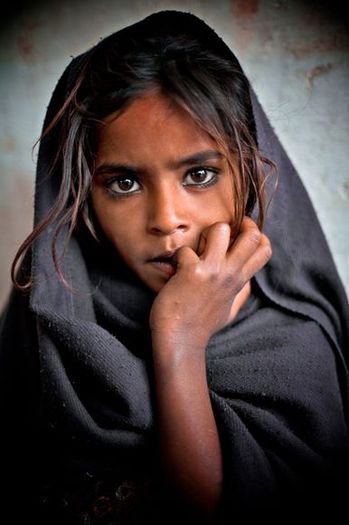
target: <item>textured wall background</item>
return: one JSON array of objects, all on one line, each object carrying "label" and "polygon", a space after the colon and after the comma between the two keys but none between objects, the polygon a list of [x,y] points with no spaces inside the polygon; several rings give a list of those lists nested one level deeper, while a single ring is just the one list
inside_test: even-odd
[{"label": "textured wall background", "polygon": [[349,133],[349,42],[347,21],[338,1],[308,1],[233,0],[229,1],[180,1],[52,0],[48,2],[12,2],[1,20],[0,47],[0,221],[0,308],[6,298],[10,287],[9,272],[10,263],[20,242],[31,230],[36,149],[32,155],[32,147],[40,133],[46,107],[59,75],[70,59],[98,41],[101,37],[154,11],[167,8],[176,8],[197,14],[213,26],[236,52],[285,148],[299,172],[314,204],[345,286],[349,293],[349,178],[347,157]]}]

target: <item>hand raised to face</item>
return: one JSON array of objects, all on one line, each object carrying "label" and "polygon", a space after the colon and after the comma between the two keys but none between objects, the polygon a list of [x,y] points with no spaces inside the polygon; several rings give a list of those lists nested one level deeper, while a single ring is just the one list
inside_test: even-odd
[{"label": "hand raised to face", "polygon": [[216,223],[206,229],[202,234],[202,239],[199,244],[198,253],[186,246],[180,248],[176,253],[176,272],[161,290],[154,302],[150,317],[150,328],[157,334],[166,332],[168,337],[192,339],[195,346],[199,340],[205,347],[208,339],[228,322],[234,300],[251,278],[267,263],[271,256],[271,248],[269,240],[258,228],[251,218],[244,217],[240,231],[232,243],[231,238],[231,227],[225,223]]}]

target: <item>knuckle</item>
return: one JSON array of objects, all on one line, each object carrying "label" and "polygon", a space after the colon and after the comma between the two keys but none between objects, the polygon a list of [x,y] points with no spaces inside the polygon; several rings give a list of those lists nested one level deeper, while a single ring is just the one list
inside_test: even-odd
[{"label": "knuckle", "polygon": [[181,246],[177,251],[175,255],[176,256],[177,264],[184,267],[191,267],[195,264],[196,258],[193,257],[193,252],[191,248],[187,246]]},{"label": "knuckle", "polygon": [[231,291],[229,292],[234,294],[234,295],[240,291],[245,283],[245,281],[242,275],[238,276],[235,274],[229,273],[226,277],[224,283],[224,285],[225,289]]},{"label": "knuckle", "polygon": [[189,254],[191,250],[190,249],[188,246],[183,246],[179,248],[178,247],[177,253],[176,251],[177,256],[185,256]]},{"label": "knuckle", "polygon": [[224,284],[227,288],[231,289],[234,288],[238,288],[243,282],[243,276],[241,275],[241,271],[239,271],[239,269],[234,263],[230,263],[229,267],[224,279]]},{"label": "knuckle", "polygon": [[215,222],[210,228],[208,234],[213,238],[223,238],[227,236],[230,236],[231,229],[228,223],[220,222]]},{"label": "knuckle", "polygon": [[250,216],[244,216],[242,223],[246,225],[254,225],[255,223]]},{"label": "knuckle", "polygon": [[253,225],[250,229],[248,233],[248,238],[250,243],[256,246],[259,246],[260,242],[261,242],[262,234],[256,225]]},{"label": "knuckle", "polygon": [[221,275],[221,273],[219,269],[218,268],[214,268],[213,270],[212,268],[209,274],[209,278],[211,282],[216,282],[220,279]]},{"label": "knuckle", "polygon": [[272,247],[269,239],[264,235],[262,237],[263,243],[263,247],[264,255],[267,261],[272,257]]},{"label": "knuckle", "polygon": [[205,279],[205,274],[203,271],[202,267],[199,265],[193,265],[192,270],[191,268],[193,278],[198,281],[201,281]]},{"label": "knuckle", "polygon": [[270,244],[266,249],[266,258],[268,262],[271,259],[272,255],[272,249]]},{"label": "knuckle", "polygon": [[230,227],[228,223],[222,222],[218,222],[213,226],[221,233],[230,233]]},{"label": "knuckle", "polygon": [[238,280],[234,274],[230,272],[225,276],[223,284],[224,286],[225,287],[231,289],[231,288],[235,288],[238,284]]},{"label": "knuckle", "polygon": [[205,283],[210,283],[208,284],[216,286],[218,282],[222,279],[221,269],[216,266],[204,267],[199,265],[194,268],[194,275],[196,280]]}]

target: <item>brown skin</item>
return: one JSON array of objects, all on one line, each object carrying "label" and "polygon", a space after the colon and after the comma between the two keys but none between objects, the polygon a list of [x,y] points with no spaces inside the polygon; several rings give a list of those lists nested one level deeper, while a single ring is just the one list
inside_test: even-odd
[{"label": "brown skin", "polygon": [[[172,483],[201,516],[212,517],[222,493],[223,473],[220,441],[210,400],[206,375],[205,350],[210,337],[233,318],[249,295],[251,277],[265,265],[271,256],[270,243],[250,218],[245,217],[238,235],[234,235],[232,175],[229,165],[216,143],[193,120],[186,112],[166,97],[153,92],[136,99],[121,114],[108,117],[100,128],[96,170],[92,191],[92,201],[96,216],[103,231],[126,263],[148,287],[157,293],[150,316],[161,454],[165,470]],[[165,254],[172,258],[156,259]]]}]

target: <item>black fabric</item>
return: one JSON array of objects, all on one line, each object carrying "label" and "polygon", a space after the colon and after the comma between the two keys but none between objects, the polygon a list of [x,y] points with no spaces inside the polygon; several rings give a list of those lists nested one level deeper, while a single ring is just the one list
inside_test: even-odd
[{"label": "black fabric", "polygon": [[[152,379],[150,334],[146,320],[154,297],[106,246],[99,245],[83,232],[72,235],[61,270],[75,291],[63,287],[53,267],[50,250],[52,229],[48,229],[35,241],[30,264],[34,284],[28,296],[13,292],[1,322],[1,373],[3,481],[7,487],[6,504],[11,510],[13,523],[19,522],[22,513],[44,523],[144,523],[151,515],[154,523],[185,522],[185,511],[167,494],[158,462]],[[273,246],[272,260],[253,279],[253,295],[236,320],[213,336],[207,348],[207,372],[211,399],[221,439],[224,463],[224,495],[217,523],[229,523],[238,517],[267,517],[269,521],[316,517],[326,512],[332,518],[341,507],[348,478],[348,302],[314,210],[299,178],[252,91],[252,102],[260,150],[278,165],[279,184],[268,211],[265,230]],[[129,40],[156,34],[191,34],[236,64],[236,58],[214,31],[193,15],[170,11],[158,13],[109,37],[122,52]],[[41,144],[38,161],[35,203],[35,224],[43,218],[54,201],[59,183],[59,168],[47,177],[58,138],[59,125]],[[101,41],[94,49],[73,60],[58,83],[49,106],[44,126],[52,119],[90,53],[103,53],[105,41]],[[126,485],[142,487],[132,506],[135,516],[121,509],[114,521],[104,509],[115,503],[115,492]],[[71,509],[78,517],[69,522]]]}]

